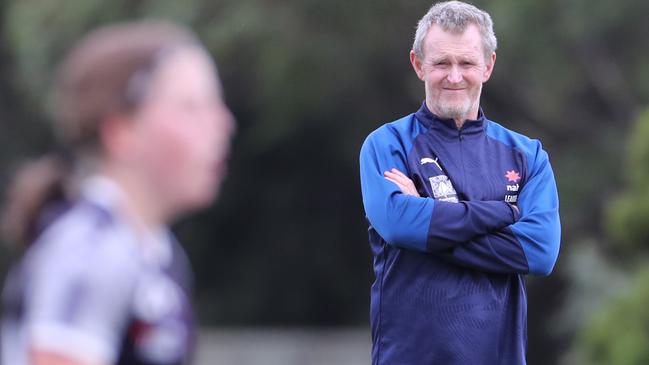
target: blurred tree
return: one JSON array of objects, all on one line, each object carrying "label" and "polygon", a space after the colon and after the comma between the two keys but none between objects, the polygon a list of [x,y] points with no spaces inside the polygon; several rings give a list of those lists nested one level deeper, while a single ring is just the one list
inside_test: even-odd
[{"label": "blurred tree", "polygon": [[649,108],[639,115],[630,136],[626,166],[628,187],[607,209],[607,228],[614,244],[612,250],[618,254],[631,269],[640,267],[633,275],[633,284],[621,293],[615,296],[595,311],[579,334],[573,361],[582,364],[595,364],[637,365],[649,363],[649,312],[646,307],[649,302],[649,262],[646,243],[649,239],[649,168],[647,162],[649,156]]},{"label": "blurred tree", "polygon": [[639,252],[646,253],[648,248],[646,244],[649,240],[649,190],[649,150],[649,109],[647,109],[638,118],[629,139],[627,157],[627,162],[624,169],[628,187],[622,195],[612,202],[608,210],[607,227],[611,237],[618,245],[618,250],[633,255]]},{"label": "blurred tree", "polygon": [[649,301],[649,270],[645,268],[636,274],[630,291],[608,302],[598,311],[591,318],[580,332],[575,353],[570,363],[575,364],[594,365],[605,364],[628,365],[643,365],[649,363],[649,317],[649,313],[646,308]]}]

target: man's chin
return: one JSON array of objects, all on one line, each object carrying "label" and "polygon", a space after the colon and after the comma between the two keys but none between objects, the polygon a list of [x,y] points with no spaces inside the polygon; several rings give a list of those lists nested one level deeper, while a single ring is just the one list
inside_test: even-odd
[{"label": "man's chin", "polygon": [[445,119],[466,119],[464,118],[467,114],[467,112],[465,108],[447,108],[443,109],[440,109],[440,112],[438,116]]}]

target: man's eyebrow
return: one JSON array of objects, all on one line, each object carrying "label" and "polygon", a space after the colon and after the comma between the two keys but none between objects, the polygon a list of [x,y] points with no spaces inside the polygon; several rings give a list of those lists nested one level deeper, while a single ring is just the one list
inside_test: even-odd
[{"label": "man's eyebrow", "polygon": [[448,60],[448,56],[444,55],[440,56],[431,57],[430,62],[434,63],[442,61],[446,61]]},{"label": "man's eyebrow", "polygon": [[473,63],[477,61],[476,57],[469,55],[464,55],[459,57],[458,56],[459,61],[466,62],[471,62]]}]

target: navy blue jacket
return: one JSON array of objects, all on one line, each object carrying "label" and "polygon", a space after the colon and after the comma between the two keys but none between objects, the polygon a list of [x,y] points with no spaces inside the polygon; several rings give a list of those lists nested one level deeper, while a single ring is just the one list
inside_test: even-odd
[{"label": "navy blue jacket", "polygon": [[[374,260],[375,281],[371,289],[372,365],[526,364],[526,295],[523,274],[549,275],[559,253],[560,227],[556,184],[547,154],[538,140],[532,140],[485,118],[481,111],[478,120],[468,121],[458,130],[454,121],[436,118],[424,104],[418,112],[382,126],[370,134],[362,146],[360,157],[362,195],[369,226],[369,238]],[[412,179],[421,197],[406,195],[393,183],[385,179],[383,173],[395,167]]]}]

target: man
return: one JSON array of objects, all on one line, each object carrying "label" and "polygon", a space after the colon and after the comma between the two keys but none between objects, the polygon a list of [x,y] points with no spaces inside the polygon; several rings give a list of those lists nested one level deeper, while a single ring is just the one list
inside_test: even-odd
[{"label": "man", "polygon": [[548,157],[539,142],[511,131],[485,117],[480,107],[481,87],[491,76],[496,58],[496,40],[490,15],[471,5],[456,1],[435,4],[419,22],[410,59],[417,76],[424,82],[426,98],[419,111],[376,129],[364,142],[360,158],[363,202],[370,225],[369,238],[374,258],[375,281],[371,290],[372,364],[444,364],[508,364],[526,364],[526,296],[523,274],[549,275],[558,256],[560,237],[557,189]]}]

